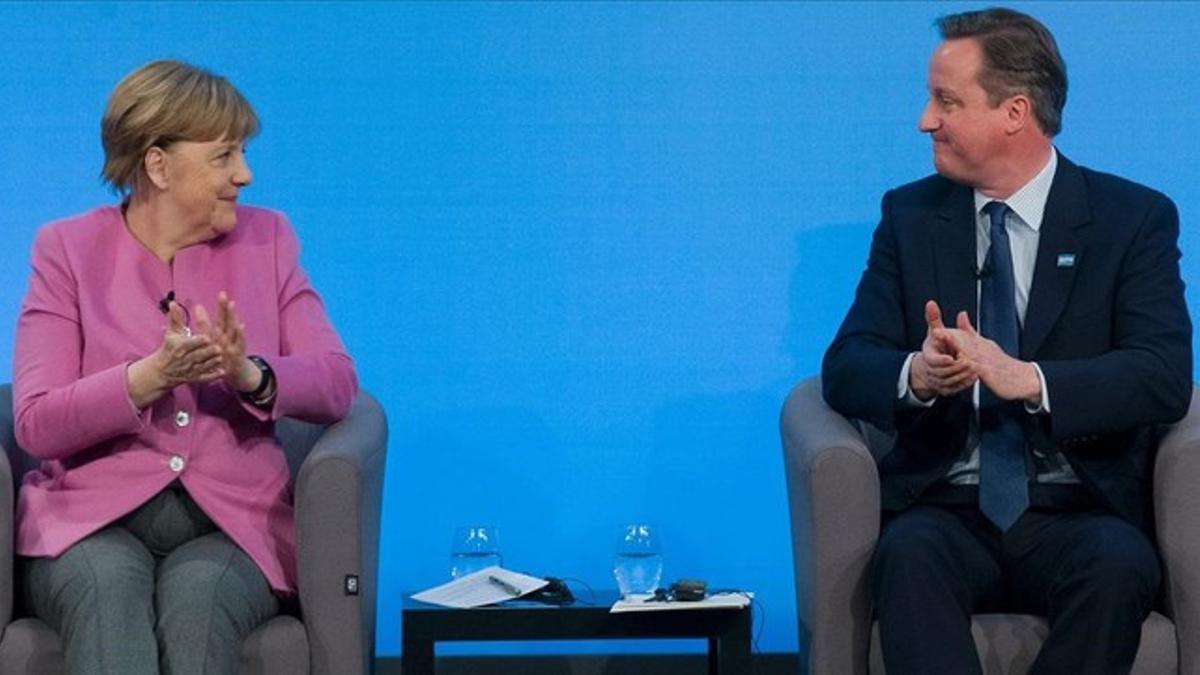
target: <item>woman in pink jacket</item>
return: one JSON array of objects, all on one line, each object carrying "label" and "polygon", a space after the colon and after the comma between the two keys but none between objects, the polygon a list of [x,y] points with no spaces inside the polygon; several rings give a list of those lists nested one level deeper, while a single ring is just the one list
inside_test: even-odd
[{"label": "woman in pink jacket", "polygon": [[358,389],[354,367],[298,261],[298,243],[288,221],[278,212],[238,205],[239,194],[251,181],[244,143],[258,131],[258,118],[241,94],[223,78],[180,62],[157,61],[137,69],[116,86],[102,121],[103,177],[125,197],[122,202],[43,226],[35,240],[29,286],[18,323],[14,367],[14,413],[19,444],[43,464],[25,477],[18,499],[16,547],[23,559],[26,606],[62,635],[70,673],[233,673],[241,638],[275,613],[295,588],[294,532],[288,467],[273,434],[273,421],[285,415],[316,422],[333,422],[346,414]]}]

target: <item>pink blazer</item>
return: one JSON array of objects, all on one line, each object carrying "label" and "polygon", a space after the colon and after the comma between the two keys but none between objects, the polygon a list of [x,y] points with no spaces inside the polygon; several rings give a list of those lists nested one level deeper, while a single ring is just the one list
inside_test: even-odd
[{"label": "pink blazer", "polygon": [[[286,415],[314,422],[331,422],[345,416],[358,390],[354,367],[298,260],[298,241],[283,214],[259,208],[238,207],[238,227],[230,234],[180,251],[171,264],[163,263],[128,233],[118,207],[109,206],[46,225],[38,233],[32,250],[32,272],[17,326],[14,365],[15,438],[25,451],[43,461],[40,469],[27,473],[18,498],[16,548],[24,556],[56,556],[83,538],[131,512],[178,477],[202,510],[256,562],[275,590],[295,591],[295,535],[288,466],[273,434],[274,420]],[[270,411],[244,404],[227,384],[182,385],[141,412],[135,409],[127,393],[126,367],[158,348],[167,321],[158,304],[169,290],[191,312],[200,303],[211,313],[221,290],[228,291],[246,328],[248,353],[264,356],[277,376],[278,395]]]}]

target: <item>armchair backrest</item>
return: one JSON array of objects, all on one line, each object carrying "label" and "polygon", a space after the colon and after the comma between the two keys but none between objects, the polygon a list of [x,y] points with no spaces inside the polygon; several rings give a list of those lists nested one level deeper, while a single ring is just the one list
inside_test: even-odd
[{"label": "armchair backrest", "polygon": [[[12,402],[11,386],[3,383],[0,387],[0,442],[3,446],[3,455],[0,455],[0,509],[9,514],[14,512],[17,487],[24,473],[21,469],[24,459],[24,454],[17,446],[13,435]],[[14,562],[13,554],[14,546],[14,539],[10,523],[0,542],[0,634],[12,619],[14,595],[12,582]]]},{"label": "armchair backrest", "polygon": [[[2,444],[12,467],[14,461],[19,459],[17,455],[22,454],[18,452],[13,432],[14,428],[12,413],[12,393],[10,384],[0,385],[0,444]],[[16,480],[20,473],[15,467],[12,472]]]},{"label": "armchair backrest", "polygon": [[[20,485],[25,474],[29,471],[38,468],[40,462],[22,451],[16,443],[14,432],[12,390],[11,383],[5,383],[0,386],[0,441],[8,457],[12,473],[14,492]],[[327,425],[308,423],[290,418],[283,418],[276,423],[276,436],[286,454],[291,476],[295,477],[304,459],[320,437]]]},{"label": "armchair backrest", "polygon": [[295,479],[302,463],[317,442],[328,425],[308,423],[292,418],[284,418],[276,421],[275,434],[276,438],[282,447],[287,459],[290,475]]},{"label": "armchair backrest", "polygon": [[24,476],[28,471],[37,468],[40,462],[24,453],[17,445],[14,434],[13,404],[11,383],[0,384],[0,441],[8,458],[11,470],[14,496]]},{"label": "armchair backrest", "polygon": [[14,498],[25,474],[42,465],[42,461],[25,453],[17,444],[17,437],[13,435],[12,392],[12,383],[6,382],[0,385],[0,443],[4,444],[4,451],[8,458],[8,466],[12,472],[12,493]]},{"label": "armchair backrest", "polygon": [[870,452],[877,460],[891,451],[895,441],[895,433],[883,431],[867,422],[859,420],[852,420],[852,422],[862,436]]}]

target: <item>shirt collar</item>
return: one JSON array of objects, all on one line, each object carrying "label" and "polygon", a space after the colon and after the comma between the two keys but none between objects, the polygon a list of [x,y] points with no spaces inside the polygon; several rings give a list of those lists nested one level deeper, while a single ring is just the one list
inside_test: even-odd
[{"label": "shirt collar", "polygon": [[[1058,163],[1058,152],[1052,145],[1051,155],[1045,166],[1027,183],[1003,201],[1019,219],[1036,232],[1040,230],[1046,205]],[[974,203],[977,216],[981,213],[984,206],[994,200],[975,189],[974,194]]]}]

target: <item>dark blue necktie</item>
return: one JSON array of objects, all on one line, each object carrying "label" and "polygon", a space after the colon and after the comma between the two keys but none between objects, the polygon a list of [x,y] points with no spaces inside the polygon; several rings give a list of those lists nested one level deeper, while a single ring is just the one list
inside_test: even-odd
[{"label": "dark blue necktie", "polygon": [[[1028,480],[1025,457],[1025,440],[1014,403],[1001,400],[981,384],[979,400],[980,454],[980,510],[1003,531],[1009,529],[1028,506]],[[1015,302],[1015,286],[1011,249],[1004,221],[1009,209],[1003,202],[992,201],[983,208],[990,218],[990,242],[985,269],[990,271],[983,277],[980,300],[980,328],[982,335],[994,341],[1010,356],[1019,357],[1019,325]]]}]

